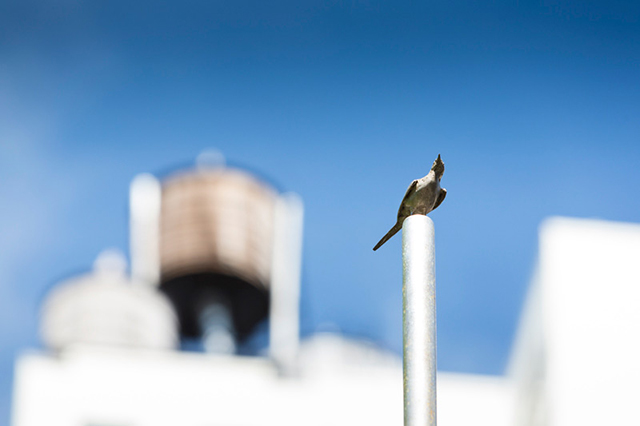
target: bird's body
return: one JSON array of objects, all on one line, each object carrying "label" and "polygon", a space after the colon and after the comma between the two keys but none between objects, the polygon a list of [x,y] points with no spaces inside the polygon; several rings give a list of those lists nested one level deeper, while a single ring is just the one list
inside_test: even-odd
[{"label": "bird's body", "polygon": [[396,223],[389,231],[376,245],[372,250],[376,250],[400,230],[405,219],[409,216],[416,214],[426,215],[440,205],[446,196],[446,189],[440,187],[440,181],[444,171],[444,164],[439,155],[437,159],[435,160],[429,173],[422,178],[413,181],[407,190],[399,208]]}]

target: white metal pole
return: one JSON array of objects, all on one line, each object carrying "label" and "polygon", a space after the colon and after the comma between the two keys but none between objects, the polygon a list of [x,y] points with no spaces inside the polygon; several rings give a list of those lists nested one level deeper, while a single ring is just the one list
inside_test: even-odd
[{"label": "white metal pole", "polygon": [[403,363],[404,409],[404,426],[436,426],[436,304],[435,281],[435,246],[433,221],[425,215],[412,215],[405,219],[403,225]]}]

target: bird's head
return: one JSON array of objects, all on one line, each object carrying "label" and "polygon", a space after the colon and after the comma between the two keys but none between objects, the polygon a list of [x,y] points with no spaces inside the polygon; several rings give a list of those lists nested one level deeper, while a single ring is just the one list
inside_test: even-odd
[{"label": "bird's head", "polygon": [[440,153],[437,158],[434,162],[431,168],[431,169],[435,174],[437,179],[441,179],[445,170],[444,163],[441,159]]}]

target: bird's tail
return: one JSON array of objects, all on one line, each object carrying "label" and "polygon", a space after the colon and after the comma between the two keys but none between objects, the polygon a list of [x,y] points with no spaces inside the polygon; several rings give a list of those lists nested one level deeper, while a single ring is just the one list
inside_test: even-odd
[{"label": "bird's tail", "polygon": [[380,247],[387,241],[392,237],[402,228],[402,224],[399,222],[394,225],[376,245],[373,249],[375,251]]}]

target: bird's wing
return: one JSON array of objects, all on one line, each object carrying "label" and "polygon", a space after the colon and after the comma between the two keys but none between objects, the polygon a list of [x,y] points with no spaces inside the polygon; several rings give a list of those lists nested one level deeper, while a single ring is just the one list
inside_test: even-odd
[{"label": "bird's wing", "polygon": [[447,193],[446,189],[442,188],[441,189],[433,209],[434,210],[443,202],[445,198]]},{"label": "bird's wing", "polygon": [[399,208],[398,213],[398,219],[408,216],[410,212],[406,211],[409,207],[407,201],[415,192],[418,184],[418,180],[413,180],[407,189]]}]

